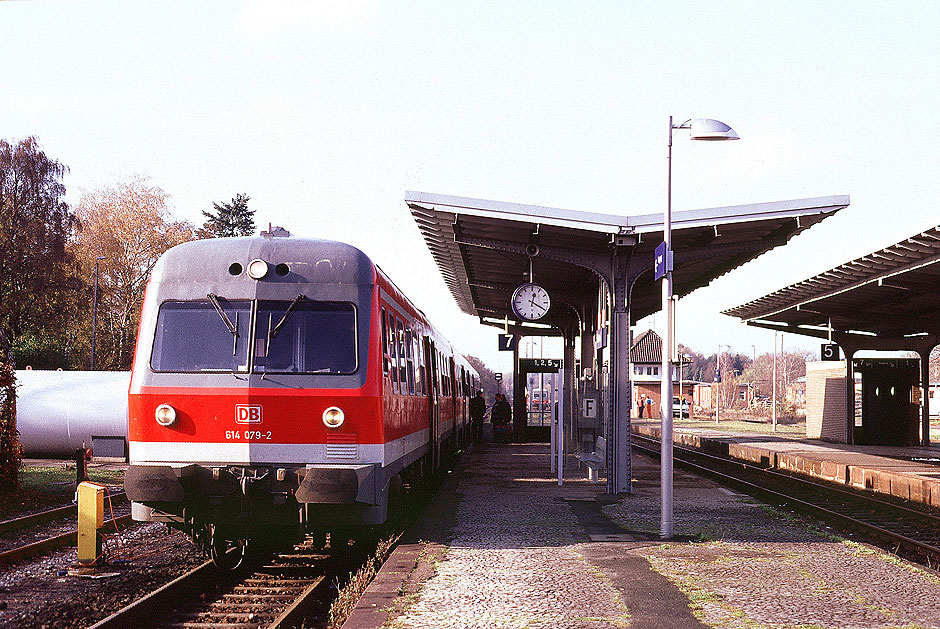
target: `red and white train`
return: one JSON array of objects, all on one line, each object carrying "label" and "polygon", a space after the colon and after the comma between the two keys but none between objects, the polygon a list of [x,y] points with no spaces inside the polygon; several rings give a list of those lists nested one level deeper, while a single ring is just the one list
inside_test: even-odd
[{"label": "red and white train", "polygon": [[129,464],[125,484],[135,520],[164,522],[186,531],[217,560],[228,547],[271,532],[336,531],[385,522],[390,497],[401,484],[436,471],[444,455],[465,446],[469,435],[468,401],[478,384],[478,374],[367,256],[354,247],[338,242],[297,238],[278,228],[257,237],[200,240],[169,249],[153,268],[144,301],[129,392],[128,413]]}]

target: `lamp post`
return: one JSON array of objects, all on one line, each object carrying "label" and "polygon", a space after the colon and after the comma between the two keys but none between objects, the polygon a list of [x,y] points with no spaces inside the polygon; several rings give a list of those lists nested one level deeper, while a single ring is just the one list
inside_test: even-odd
[{"label": "lamp post", "polygon": [[97,324],[98,283],[99,275],[99,262],[107,258],[105,256],[97,256],[95,262],[93,296],[93,312],[92,325],[91,346],[90,369],[95,371],[96,330]]},{"label": "lamp post", "polygon": [[667,204],[665,212],[662,251],[663,257],[662,308],[665,314],[665,333],[662,344],[661,419],[661,538],[670,539],[673,535],[673,511],[672,506],[673,484],[673,450],[672,383],[672,325],[673,317],[672,306],[673,300],[672,271],[673,267],[671,239],[672,163],[672,151],[674,130],[689,129],[691,140],[723,141],[740,139],[737,133],[727,125],[719,121],[711,119],[691,119],[679,125],[674,125],[673,116],[669,116],[668,149]]}]

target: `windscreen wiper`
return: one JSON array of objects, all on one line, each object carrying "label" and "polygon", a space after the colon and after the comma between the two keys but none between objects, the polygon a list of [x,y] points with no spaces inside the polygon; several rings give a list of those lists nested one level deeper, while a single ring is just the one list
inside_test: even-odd
[{"label": "windscreen wiper", "polygon": [[274,338],[283,328],[294,311],[301,301],[303,301],[307,298],[302,294],[296,297],[288,306],[284,314],[278,322],[273,327],[269,329],[269,338]]},{"label": "windscreen wiper", "polygon": [[[239,335],[238,331],[239,313],[236,309],[235,316],[235,323],[233,323],[223,309],[218,299],[217,295],[209,293],[206,297],[214,307],[233,336],[233,357],[237,356],[238,348],[238,341]],[[236,370],[233,366],[233,375],[235,375]]]},{"label": "windscreen wiper", "polygon": [[211,293],[206,296],[210,302],[214,307],[224,322],[231,333],[237,338],[238,334],[237,328],[224,311],[218,299],[217,295]]}]

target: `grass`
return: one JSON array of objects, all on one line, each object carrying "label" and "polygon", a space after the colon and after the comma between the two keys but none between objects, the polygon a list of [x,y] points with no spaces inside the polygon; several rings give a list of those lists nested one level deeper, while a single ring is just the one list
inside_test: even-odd
[{"label": "grass", "polygon": [[[9,519],[39,509],[67,504],[73,500],[76,486],[76,472],[74,467],[32,466],[23,466],[20,470],[20,487],[16,492],[0,496],[0,519]],[[106,485],[120,485],[123,481],[123,471],[92,468],[88,470],[89,479],[94,482]]]},{"label": "grass", "polygon": [[736,419],[722,420],[716,424],[713,420],[693,419],[674,419],[674,427],[722,430],[737,432],[786,435],[793,436],[805,436],[806,431],[805,424],[785,424],[778,422],[776,432],[772,430],[772,425],[768,420],[765,424],[762,420],[749,420]]},{"label": "grass", "polygon": [[374,553],[356,573],[351,573],[345,586],[338,588],[337,596],[331,605],[329,612],[329,629],[337,629],[341,627],[355,607],[359,599],[377,573],[381,566],[391,553],[400,538],[400,533],[379,542]]}]

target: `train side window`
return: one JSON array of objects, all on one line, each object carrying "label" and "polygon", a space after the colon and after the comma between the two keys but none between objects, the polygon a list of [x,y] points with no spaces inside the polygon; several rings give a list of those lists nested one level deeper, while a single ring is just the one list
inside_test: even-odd
[{"label": "train side window", "polygon": [[396,318],[397,342],[398,347],[397,351],[398,359],[398,378],[400,386],[400,394],[407,395],[406,357],[405,350],[405,342],[404,327],[402,321]]},{"label": "train side window", "polygon": [[388,336],[389,346],[390,368],[390,377],[391,377],[393,393],[399,394],[399,382],[397,346],[395,339],[395,334],[396,336],[394,318],[390,312],[388,318],[389,338]]},{"label": "train side window", "polygon": [[442,366],[441,355],[436,351],[432,359],[435,361],[436,372],[436,387],[439,394],[443,396],[445,394],[444,387],[444,378]]},{"label": "train side window", "polygon": [[406,376],[407,377],[408,389],[410,395],[415,395],[415,378],[412,329],[406,327],[405,334],[405,347],[407,367]]},{"label": "train side window", "polygon": [[421,336],[416,330],[414,336],[416,375],[416,391],[418,395],[425,395],[426,393],[424,377],[425,379],[425,372],[423,356],[423,350]]},{"label": "train side window", "polygon": [[443,384],[443,389],[445,397],[451,397],[452,393],[450,373],[447,368],[447,358],[441,354],[441,368]]},{"label": "train side window", "polygon": [[388,378],[390,364],[389,337],[386,319],[387,315],[386,310],[383,306],[381,312],[382,347],[383,361],[383,376]]}]

